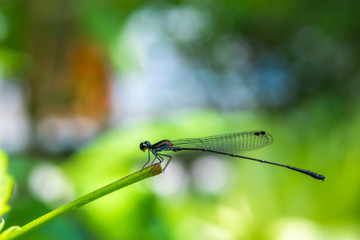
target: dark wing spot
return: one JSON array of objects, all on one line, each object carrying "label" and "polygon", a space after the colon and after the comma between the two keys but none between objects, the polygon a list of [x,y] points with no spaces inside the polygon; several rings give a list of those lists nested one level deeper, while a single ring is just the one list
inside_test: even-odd
[{"label": "dark wing spot", "polygon": [[254,134],[257,136],[261,135],[260,134],[260,132],[255,132]]},{"label": "dark wing spot", "polygon": [[259,132],[262,134],[260,135],[265,135],[267,133],[264,131]]}]

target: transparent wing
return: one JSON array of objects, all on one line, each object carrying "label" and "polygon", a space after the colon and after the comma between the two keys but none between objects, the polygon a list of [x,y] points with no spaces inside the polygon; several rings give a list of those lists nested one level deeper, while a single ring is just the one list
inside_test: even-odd
[{"label": "transparent wing", "polygon": [[219,135],[200,138],[187,138],[171,141],[173,147],[190,148],[198,148],[218,151],[230,153],[244,152],[245,151],[253,150],[267,146],[273,142],[272,136],[268,133],[264,131],[248,131],[246,132],[241,132]]}]

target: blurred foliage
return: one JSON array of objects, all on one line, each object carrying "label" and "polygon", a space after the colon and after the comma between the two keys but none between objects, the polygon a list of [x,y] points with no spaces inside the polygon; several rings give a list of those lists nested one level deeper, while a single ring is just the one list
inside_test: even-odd
[{"label": "blurred foliage", "polygon": [[[167,61],[166,54],[181,55],[181,65],[193,71],[193,80],[181,69],[172,76],[175,82],[136,82],[134,91],[122,93],[126,96],[140,92],[149,101],[132,101],[135,107],[121,116],[134,114],[134,118],[120,127],[111,127],[99,137],[69,158],[50,155],[41,156],[28,152],[10,155],[10,172],[18,182],[12,203],[13,209],[6,217],[6,226],[25,224],[57,206],[139,169],[148,157],[137,148],[141,140],[157,141],[166,138],[199,137],[230,132],[257,129],[269,131],[276,139],[272,146],[255,153],[245,153],[250,156],[312,170],[326,176],[326,182],[316,181],[306,176],[284,169],[221,156],[191,153],[177,153],[165,174],[120,192],[109,195],[76,212],[63,217],[29,234],[26,239],[275,239],[360,239],[360,160],[359,138],[360,126],[359,94],[360,86],[359,57],[360,5],[354,1],[335,1],[317,2],[305,0],[267,2],[261,1],[127,1],[21,1],[0,0],[0,78],[22,81],[26,89],[35,54],[29,51],[29,38],[39,50],[44,50],[48,39],[52,39],[54,68],[61,67],[66,55],[57,45],[72,34],[105,49],[111,71],[122,76],[132,71],[144,72],[144,59],[152,63],[158,60]],[[198,85],[191,85],[177,98],[176,91],[195,79]],[[39,181],[34,171],[44,169],[51,173]],[[140,115],[135,110],[149,102],[148,114]],[[161,78],[169,65],[163,64],[163,69],[150,79]],[[33,190],[33,181],[50,184]],[[179,102],[189,102],[193,105],[182,108],[173,105]],[[37,62],[41,73],[50,70]],[[39,102],[47,104],[52,96],[47,96]],[[203,95],[205,100],[197,102],[192,99]],[[36,41],[37,34],[42,35],[44,42]],[[160,54],[152,55],[156,48],[161,49]],[[246,91],[238,92],[239,86],[245,86]],[[50,194],[64,194],[57,198]],[[151,99],[159,99],[155,105]],[[214,169],[208,172],[200,169]],[[131,80],[139,80],[136,75]]]}]

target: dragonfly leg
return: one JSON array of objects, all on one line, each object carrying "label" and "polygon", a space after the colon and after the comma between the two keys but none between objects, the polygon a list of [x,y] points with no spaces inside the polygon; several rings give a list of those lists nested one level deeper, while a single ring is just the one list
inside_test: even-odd
[{"label": "dragonfly leg", "polygon": [[[141,170],[142,170],[147,166],[150,161],[150,152],[148,149],[148,159],[146,163],[144,165]],[[152,161],[155,161],[156,157],[155,159]]]},{"label": "dragonfly leg", "polygon": [[160,160],[159,161],[161,164],[164,159],[160,156],[159,155],[158,153],[156,156],[155,154],[155,157],[151,163],[151,166],[156,160]]},{"label": "dragonfly leg", "polygon": [[172,159],[172,156],[163,154],[160,155],[163,156],[168,157],[168,159],[166,163],[164,169],[163,167],[164,172],[165,170]]}]

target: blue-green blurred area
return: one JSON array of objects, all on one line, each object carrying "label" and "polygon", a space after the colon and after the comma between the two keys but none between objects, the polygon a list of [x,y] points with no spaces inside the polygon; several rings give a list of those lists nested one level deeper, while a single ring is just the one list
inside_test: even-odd
[{"label": "blue-green blurred area", "polygon": [[27,234],[23,239],[102,239],[281,239],[360,239],[360,151],[359,145],[360,121],[360,73],[359,68],[360,4],[350,1],[341,2],[281,1],[267,3],[263,1],[98,1],[40,0],[18,1],[1,0],[0,5],[0,130],[1,148],[8,153],[9,172],[15,180],[10,212],[3,216],[6,221],[5,228],[15,225],[21,226],[53,209],[142,168],[149,156],[139,149],[140,142],[205,136],[249,130],[265,130],[274,137],[273,145],[257,151],[240,154],[311,170],[327,177],[323,182],[284,168],[214,154],[187,152],[172,153],[173,160],[164,173],[108,195]]}]

